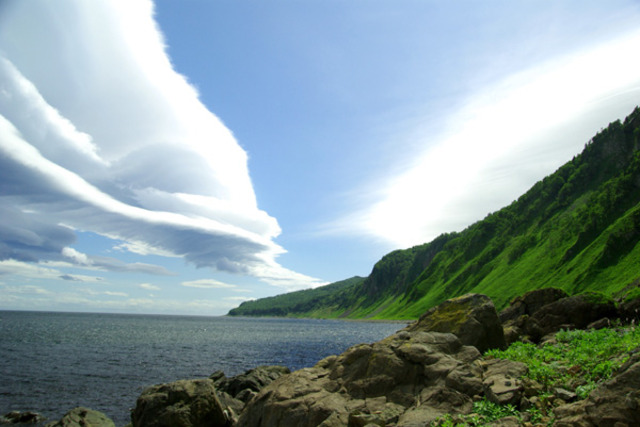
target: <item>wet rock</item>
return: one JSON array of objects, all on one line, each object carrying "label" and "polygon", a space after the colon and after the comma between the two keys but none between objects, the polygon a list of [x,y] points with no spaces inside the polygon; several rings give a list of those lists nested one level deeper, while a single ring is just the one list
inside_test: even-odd
[{"label": "wet rock", "polygon": [[458,337],[463,345],[473,345],[481,352],[495,348],[506,348],[506,343],[504,337],[503,328],[493,303],[489,297],[479,294],[469,294],[448,300],[426,312],[418,321],[407,328],[409,332],[422,331],[444,332],[452,333]]},{"label": "wet rock", "polygon": [[145,389],[137,400],[136,405],[132,413],[132,421],[133,427],[224,427],[231,426],[233,422],[233,414],[220,402],[215,389],[213,379],[196,379],[194,380],[182,380],[171,383],[152,386]]},{"label": "wet rock", "polygon": [[77,407],[68,412],[57,422],[49,424],[46,427],[115,427],[114,422],[103,413],[101,412],[82,407]]}]

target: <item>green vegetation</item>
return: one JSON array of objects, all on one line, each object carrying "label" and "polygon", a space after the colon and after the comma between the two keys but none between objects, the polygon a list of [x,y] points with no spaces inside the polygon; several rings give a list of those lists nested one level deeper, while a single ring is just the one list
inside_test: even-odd
[{"label": "green vegetation", "polygon": [[252,309],[263,300],[246,303],[229,314],[401,319],[415,319],[430,308],[450,298],[474,291],[490,296],[500,310],[515,296],[543,287],[558,287],[572,294],[593,291],[612,297],[621,297],[628,288],[640,279],[637,261],[640,257],[640,112],[638,107],[623,122],[613,122],[590,140],[582,153],[536,184],[527,192],[508,206],[459,232],[444,234],[431,242],[408,249],[391,252],[380,260],[367,278],[346,286],[328,285],[327,289],[317,288],[311,306],[301,305],[296,298],[289,304],[283,303],[292,297],[280,296],[269,302],[280,310],[260,311]]},{"label": "green vegetation", "polygon": [[540,346],[523,342],[514,342],[506,351],[492,350],[487,352],[486,356],[522,362],[526,364],[528,368],[527,378],[540,384],[547,393],[558,387],[575,392],[584,399],[596,384],[611,377],[612,373],[626,361],[631,350],[640,347],[640,328],[612,329],[588,330],[560,331],[556,336],[556,342],[544,344]]},{"label": "green vegetation", "polygon": [[306,317],[317,317],[328,318],[332,317],[333,310],[338,306],[342,294],[359,285],[366,279],[357,276],[352,278],[317,288],[304,290],[242,303],[239,307],[230,311],[228,315],[243,316],[266,316],[283,317],[299,315],[300,313],[304,313]]},{"label": "green vegetation", "polygon": [[430,425],[444,427],[451,427],[482,426],[508,416],[516,416],[520,417],[520,412],[512,405],[499,405],[484,399],[473,403],[473,411],[470,415],[456,416],[449,414],[444,415]]},{"label": "green vegetation", "polygon": [[467,415],[446,415],[433,422],[432,426],[483,426],[496,420],[508,416],[515,416],[522,421],[526,420],[534,424],[545,422],[552,424],[551,409],[559,403],[553,392],[559,388],[575,393],[577,399],[585,399],[598,384],[608,379],[628,360],[631,353],[640,347],[640,328],[630,327],[626,328],[610,328],[598,330],[585,330],[563,331],[557,332],[555,341],[538,346],[518,341],[505,350],[491,350],[485,353],[485,357],[505,359],[525,363],[529,370],[521,380],[526,383],[529,391],[536,390],[538,394],[528,397],[533,406],[524,411],[519,411],[512,405],[498,405],[486,400],[475,402],[472,413]]}]

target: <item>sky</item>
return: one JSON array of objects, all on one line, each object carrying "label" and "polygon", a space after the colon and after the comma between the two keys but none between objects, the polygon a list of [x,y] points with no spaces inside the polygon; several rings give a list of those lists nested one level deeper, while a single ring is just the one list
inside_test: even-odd
[{"label": "sky", "polygon": [[578,154],[596,132],[630,113],[640,102],[640,2],[628,0],[445,1],[259,0],[57,0],[0,0],[0,310],[32,310],[221,315],[242,302],[369,274],[375,262],[390,251],[425,243],[445,232],[458,231],[511,203],[538,181]]}]

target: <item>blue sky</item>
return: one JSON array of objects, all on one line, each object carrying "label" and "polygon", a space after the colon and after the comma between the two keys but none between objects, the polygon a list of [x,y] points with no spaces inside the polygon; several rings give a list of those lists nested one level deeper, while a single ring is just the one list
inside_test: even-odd
[{"label": "blue sky", "polygon": [[374,263],[389,251],[426,242],[444,232],[457,231],[504,206],[576,154],[596,131],[630,112],[640,100],[640,4],[636,1],[357,1],[335,0],[213,1],[191,0],[59,2],[6,0],[0,4],[0,300],[0,309],[18,309],[222,315],[244,300],[278,294],[369,273]]}]

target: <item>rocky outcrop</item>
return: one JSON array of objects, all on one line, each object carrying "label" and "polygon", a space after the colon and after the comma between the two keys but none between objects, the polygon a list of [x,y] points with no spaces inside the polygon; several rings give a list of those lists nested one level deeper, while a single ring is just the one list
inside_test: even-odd
[{"label": "rocky outcrop", "polygon": [[456,336],[447,333],[416,331],[402,331],[380,342],[354,346],[339,356],[328,357],[311,368],[303,369],[281,377],[263,389],[249,404],[238,420],[238,426],[340,426],[369,424],[407,426],[414,425],[417,419],[424,423],[446,413],[466,413],[471,410],[473,398],[477,393],[482,393],[482,370],[476,362],[481,356],[476,347],[464,346]]},{"label": "rocky outcrop", "polygon": [[229,411],[235,420],[235,414],[239,414],[243,410],[245,405],[264,387],[281,376],[291,372],[287,367],[271,365],[272,366],[261,366],[247,371],[242,374],[228,378],[225,375],[223,371],[217,371],[209,377],[213,380],[219,398],[221,402]]},{"label": "rocky outcrop", "polygon": [[503,332],[503,327],[492,301],[489,297],[479,294],[468,294],[457,298],[450,299],[426,312],[418,321],[407,328],[408,331],[428,331],[452,333],[458,337],[463,344],[475,346],[481,352],[495,348],[506,348]]},{"label": "rocky outcrop", "polygon": [[556,421],[555,425],[561,427],[577,426],[586,427],[640,426],[640,353],[636,353],[633,357],[622,366],[616,375],[596,388],[587,399],[570,404],[561,406],[555,409]]},{"label": "rocky outcrop", "polygon": [[511,301],[509,306],[500,312],[500,320],[504,323],[515,320],[524,315],[530,316],[537,312],[541,308],[558,300],[570,296],[564,291],[557,288],[544,288],[525,293],[524,295],[516,297]]},{"label": "rocky outcrop", "polygon": [[620,305],[619,311],[620,319],[625,323],[631,323],[638,324],[640,321],[640,298],[634,298],[627,301],[623,301]]},{"label": "rocky outcrop", "polygon": [[531,317],[532,321],[536,322],[539,329],[540,337],[559,331],[561,328],[570,329],[582,329],[587,327],[591,323],[603,318],[613,318],[617,317],[617,309],[613,301],[600,295],[580,294],[558,300],[539,309]]},{"label": "rocky outcrop", "polygon": [[249,401],[254,396],[264,387],[281,376],[291,372],[288,367],[272,365],[270,366],[262,366],[249,370],[242,374],[227,378],[221,370],[213,374],[209,377],[213,379],[216,389],[220,393],[225,393],[232,397],[245,403]]},{"label": "rocky outcrop", "polygon": [[131,415],[133,427],[227,427],[233,425],[233,416],[226,407],[222,405],[217,395],[214,385],[214,381],[210,379],[196,379],[192,380],[182,380],[171,383],[152,386],[145,389],[137,400],[136,405]]},{"label": "rocky outcrop", "polygon": [[108,417],[104,413],[83,407],[77,407],[66,413],[58,422],[47,424],[47,427],[115,427],[114,422]]},{"label": "rocky outcrop", "polygon": [[505,340],[508,344],[523,339],[538,343],[545,337],[555,333],[562,329],[583,329],[589,327],[596,328],[606,326],[610,319],[618,318],[619,314],[614,301],[600,294],[590,293],[568,296],[564,291],[553,288],[547,288],[529,292],[521,297],[517,297],[499,314],[503,324]]}]

